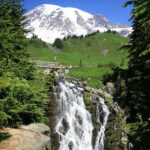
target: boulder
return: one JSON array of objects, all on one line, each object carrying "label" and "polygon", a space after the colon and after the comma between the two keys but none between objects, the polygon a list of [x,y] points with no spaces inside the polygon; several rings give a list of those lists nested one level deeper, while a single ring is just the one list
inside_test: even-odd
[{"label": "boulder", "polygon": [[90,87],[86,86],[85,87],[85,92],[91,92],[92,90]]},{"label": "boulder", "polygon": [[0,150],[34,150],[50,150],[50,131],[49,127],[43,124],[38,123],[34,123],[27,126],[21,126],[20,128],[16,129],[8,128],[4,129],[3,133],[4,132],[9,132],[12,136],[7,140],[0,143]]},{"label": "boulder", "polygon": [[57,70],[58,75],[59,74],[62,74],[64,72],[63,69],[61,69]]},{"label": "boulder", "polygon": [[114,90],[114,85],[112,83],[108,82],[106,85],[106,91],[110,94],[112,95]]},{"label": "boulder", "polygon": [[107,93],[108,92],[104,91],[103,94],[104,97],[108,97],[112,99],[113,98],[111,94]]},{"label": "boulder", "polygon": [[102,51],[101,50],[101,54],[104,56],[106,56],[106,54],[110,51],[106,49]]},{"label": "boulder", "polygon": [[57,71],[54,71],[56,77],[60,76],[59,75]]},{"label": "boulder", "polygon": [[44,74],[46,75],[50,74],[51,70],[47,68],[47,69],[44,70]]},{"label": "boulder", "polygon": [[43,142],[44,142],[46,149],[50,150],[48,149],[50,149],[50,128],[47,126],[43,124],[39,123],[35,123],[25,126],[21,126],[20,128],[28,130],[31,130],[35,132],[40,134]]},{"label": "boulder", "polygon": [[31,130],[40,134],[41,134],[45,135],[49,137],[50,135],[50,128],[44,124],[40,123],[33,123],[29,125],[24,125],[20,127],[22,129]]},{"label": "boulder", "polygon": [[70,73],[69,72],[68,68],[67,70],[66,68],[64,72],[66,73],[64,74],[66,74]]}]

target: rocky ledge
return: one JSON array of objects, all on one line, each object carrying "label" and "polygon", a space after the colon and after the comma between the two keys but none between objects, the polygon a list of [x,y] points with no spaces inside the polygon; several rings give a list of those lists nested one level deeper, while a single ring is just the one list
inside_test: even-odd
[{"label": "rocky ledge", "polygon": [[3,132],[8,132],[12,135],[9,139],[4,141],[0,143],[0,150],[50,150],[50,131],[49,127],[43,124],[39,123],[34,123],[26,126],[22,126],[17,129],[10,128],[6,128],[0,131]]}]

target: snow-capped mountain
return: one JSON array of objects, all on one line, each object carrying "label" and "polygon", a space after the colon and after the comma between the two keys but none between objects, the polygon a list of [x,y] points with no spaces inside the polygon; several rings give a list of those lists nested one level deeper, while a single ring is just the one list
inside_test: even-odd
[{"label": "snow-capped mountain", "polygon": [[92,15],[79,9],[67,7],[65,8],[59,6],[46,4],[44,4],[37,7],[26,13],[27,19],[28,20],[30,20],[26,27],[28,29],[32,32],[28,33],[27,37],[31,37],[33,33],[46,42],[53,43],[56,38],[61,38],[65,37],[69,35],[85,35],[89,33],[99,30],[101,33],[110,29],[118,32],[125,36],[127,36],[132,30],[132,29],[129,25],[123,24],[114,24],[110,23],[108,19],[105,16],[101,15]]}]

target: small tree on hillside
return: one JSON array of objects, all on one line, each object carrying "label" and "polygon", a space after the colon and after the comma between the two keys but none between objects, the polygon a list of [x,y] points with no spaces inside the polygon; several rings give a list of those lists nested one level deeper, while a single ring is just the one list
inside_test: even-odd
[{"label": "small tree on hillside", "polygon": [[58,38],[54,41],[53,46],[58,48],[61,49],[63,48],[63,44],[61,39]]},{"label": "small tree on hillside", "polygon": [[38,36],[34,34],[33,33],[31,39],[38,39]]},{"label": "small tree on hillside", "polygon": [[79,64],[81,68],[83,66],[81,57],[80,59],[80,64]]},{"label": "small tree on hillside", "polygon": [[105,32],[107,33],[112,33],[112,31],[110,29]]}]

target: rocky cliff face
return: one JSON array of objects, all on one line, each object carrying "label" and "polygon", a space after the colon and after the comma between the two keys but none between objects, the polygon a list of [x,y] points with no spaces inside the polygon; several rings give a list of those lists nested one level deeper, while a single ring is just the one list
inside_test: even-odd
[{"label": "rocky cliff face", "polygon": [[31,37],[33,33],[43,40],[43,41],[53,43],[56,38],[61,38],[65,37],[69,35],[86,35],[86,34],[94,32],[98,30],[102,32],[109,30],[113,30],[118,32],[124,36],[130,35],[128,34],[131,33],[132,29],[129,25],[123,24],[114,24],[110,23],[108,19],[105,16],[101,15],[92,15],[88,13],[78,9],[69,7],[65,8],[59,6],[53,5],[43,4],[33,9],[27,13],[26,14],[27,20],[30,20],[26,27],[28,29],[32,31],[27,35],[27,37]]},{"label": "rocky cliff face", "polygon": [[[124,126],[126,122],[126,116],[124,112],[119,106],[117,103],[112,100],[112,96],[111,95],[113,91],[113,87],[111,83],[108,83],[107,88],[106,86],[106,91],[95,89],[92,88],[87,86],[85,82],[80,81],[80,80],[68,77],[64,77],[62,78],[74,84],[78,87],[84,88],[84,100],[86,107],[86,108],[91,114],[94,127],[93,134],[93,140],[92,142],[94,146],[95,142],[99,128],[99,124],[97,124],[96,118],[97,113],[97,109],[99,109],[99,112],[101,112],[100,116],[100,120],[103,120],[104,116],[103,117],[104,113],[102,113],[102,108],[100,104],[99,106],[99,101],[97,98],[98,96],[103,97],[105,98],[105,102],[109,108],[109,110],[110,112],[106,130],[105,133],[105,149],[110,150],[131,150],[132,148],[132,144],[130,143],[128,143],[128,138],[126,130],[125,131]],[[57,135],[53,132],[53,136],[51,136],[52,140],[54,140],[53,148],[51,149],[56,150],[59,146],[59,144]],[[55,102],[54,98],[53,101],[51,104],[51,110],[53,110],[53,114],[52,118],[55,118],[56,112],[55,112],[57,105]],[[56,123],[56,122],[52,119],[54,122],[55,125]],[[65,125],[65,120],[64,122],[64,127]],[[54,129],[54,125],[53,127],[52,131]],[[57,72],[57,73],[58,74],[60,71]]]}]

